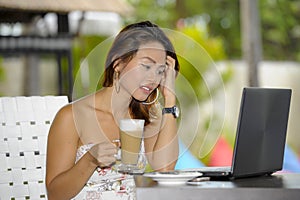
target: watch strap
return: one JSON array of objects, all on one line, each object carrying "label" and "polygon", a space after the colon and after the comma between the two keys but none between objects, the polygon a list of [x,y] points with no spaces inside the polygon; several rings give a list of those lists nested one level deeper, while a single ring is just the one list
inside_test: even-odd
[{"label": "watch strap", "polygon": [[176,105],[175,106],[167,108],[163,108],[162,110],[162,114],[169,114],[167,113],[173,114],[174,118],[178,118],[179,116],[179,110]]},{"label": "watch strap", "polygon": [[173,109],[174,111],[173,107],[169,108],[163,108],[162,112],[163,114],[168,113],[173,113],[174,112]]}]

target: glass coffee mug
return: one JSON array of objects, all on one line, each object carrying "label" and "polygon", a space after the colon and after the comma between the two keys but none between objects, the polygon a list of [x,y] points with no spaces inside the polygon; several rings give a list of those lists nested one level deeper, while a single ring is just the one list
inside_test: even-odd
[{"label": "glass coffee mug", "polygon": [[143,139],[144,125],[144,120],[136,119],[121,119],[119,123],[120,134],[121,152],[121,162],[117,165],[118,172],[128,174],[143,174],[145,169],[146,164],[146,160],[144,152],[144,143]]}]

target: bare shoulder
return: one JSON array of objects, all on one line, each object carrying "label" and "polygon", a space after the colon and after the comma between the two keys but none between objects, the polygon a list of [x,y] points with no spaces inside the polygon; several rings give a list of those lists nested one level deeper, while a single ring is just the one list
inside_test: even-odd
[{"label": "bare shoulder", "polygon": [[73,107],[71,103],[69,104],[68,104],[62,107],[57,113],[53,122],[54,123],[59,123],[57,122],[66,123],[71,123],[69,122],[73,121],[73,110],[72,106]]},{"label": "bare shoulder", "polygon": [[63,107],[57,112],[55,117],[51,125],[49,134],[50,138],[51,136],[60,137],[72,134],[74,134],[76,131],[73,114],[73,111],[72,104],[68,104]]},{"label": "bare shoulder", "polygon": [[81,113],[79,114],[83,114],[86,112],[87,108],[91,107],[93,105],[93,101],[94,97],[93,95],[88,95],[79,99],[72,102],[71,102],[60,109],[57,114],[59,118],[60,117],[67,117],[67,119],[70,118],[68,119],[74,118],[74,114]]},{"label": "bare shoulder", "polygon": [[66,105],[59,110],[53,122],[53,128],[57,128],[60,130],[64,130],[64,134],[65,133],[73,134],[76,133],[76,136],[81,136],[82,132],[82,131],[87,124],[87,122],[89,119],[93,111],[92,106],[93,108],[93,100],[92,96],[87,96],[72,102]]}]

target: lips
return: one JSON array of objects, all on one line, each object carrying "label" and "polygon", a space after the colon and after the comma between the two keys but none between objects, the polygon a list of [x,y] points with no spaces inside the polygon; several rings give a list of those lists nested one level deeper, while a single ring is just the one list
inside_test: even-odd
[{"label": "lips", "polygon": [[140,89],[143,90],[144,93],[149,94],[153,91],[153,87],[149,86],[144,86],[146,85],[142,86],[141,85]]}]

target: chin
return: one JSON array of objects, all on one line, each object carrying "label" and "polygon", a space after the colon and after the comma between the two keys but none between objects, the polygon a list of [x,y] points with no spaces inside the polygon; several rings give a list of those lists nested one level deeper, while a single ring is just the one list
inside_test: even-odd
[{"label": "chin", "polygon": [[145,102],[146,101],[148,97],[144,98],[146,97],[138,97],[132,96],[133,98],[134,99],[139,102]]}]

